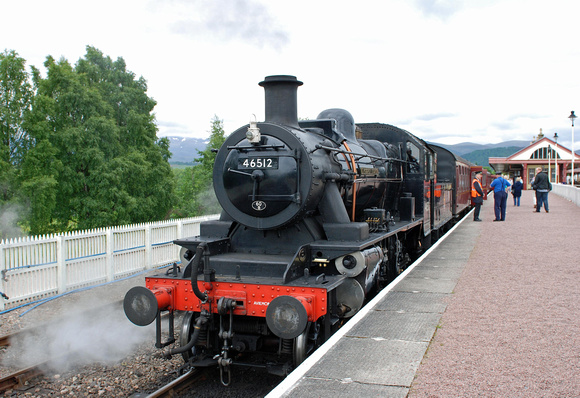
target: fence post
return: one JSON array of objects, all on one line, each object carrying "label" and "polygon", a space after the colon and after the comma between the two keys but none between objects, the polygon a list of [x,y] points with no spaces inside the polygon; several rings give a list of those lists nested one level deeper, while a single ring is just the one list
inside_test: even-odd
[{"label": "fence post", "polygon": [[[4,293],[6,292],[5,287],[5,281],[4,279],[6,275],[5,250],[4,240],[0,240],[0,245],[0,291]],[[6,299],[2,298],[0,298],[0,310],[4,310],[5,308],[5,303]]]},{"label": "fence post", "polygon": [[152,268],[152,254],[151,233],[151,225],[152,224],[149,223],[145,224],[145,243],[144,241],[145,249],[145,260],[144,269],[148,269]]},{"label": "fence post", "polygon": [[[178,219],[177,222],[177,234],[176,238],[179,239],[183,238],[183,221],[182,219]],[[176,257],[180,262],[180,253],[181,247],[177,245],[173,244],[176,249]]]},{"label": "fence post", "polygon": [[177,222],[177,232],[176,230],[177,235],[177,239],[179,239],[183,237],[183,221],[182,219],[178,219]]},{"label": "fence post", "polygon": [[113,256],[114,255],[113,250],[113,233],[112,228],[106,228],[106,248],[105,263],[107,275],[107,282],[111,282],[114,281],[115,275]]},{"label": "fence post", "polygon": [[62,233],[57,236],[57,271],[58,289],[58,293],[61,294],[66,292],[66,287],[67,283],[66,278],[66,265],[65,244],[66,242],[65,237]]}]

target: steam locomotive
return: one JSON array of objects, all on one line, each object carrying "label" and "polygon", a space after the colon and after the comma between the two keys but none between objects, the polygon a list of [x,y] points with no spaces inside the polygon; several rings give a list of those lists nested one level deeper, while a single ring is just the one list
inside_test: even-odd
[{"label": "steam locomotive", "polygon": [[[199,236],[175,240],[181,248],[182,269],[175,266],[165,274],[146,278],[146,287],[134,287],[125,295],[124,312],[133,323],[143,326],[157,321],[157,348],[173,345],[165,355],[181,354],[187,364],[194,367],[220,366],[223,384],[229,384],[233,365],[259,366],[274,374],[286,375],[362,308],[367,299],[399,274],[424,250],[470,209],[470,196],[473,165],[441,147],[428,144],[403,129],[380,123],[355,123],[351,113],[342,109],[329,109],[320,113],[316,120],[299,121],[297,117],[297,88],[303,84],[293,76],[267,76],[259,85],[265,89],[265,122],[253,121],[233,132],[217,152],[213,175],[215,193],[223,210],[219,219],[201,223]],[[169,340],[162,341],[161,313],[169,314]],[[174,314],[177,310],[183,314],[179,336],[174,336]]]}]

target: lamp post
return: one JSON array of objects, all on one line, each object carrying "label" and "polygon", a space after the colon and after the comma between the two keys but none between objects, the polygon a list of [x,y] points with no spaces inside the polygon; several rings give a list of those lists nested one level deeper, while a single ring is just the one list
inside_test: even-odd
[{"label": "lamp post", "polygon": [[557,140],[558,136],[556,131],[554,135],[555,147],[555,154],[554,158],[555,164],[555,183],[557,184],[559,179],[558,170],[558,163],[557,158],[558,160],[557,145]]},{"label": "lamp post", "polygon": [[548,178],[551,183],[551,147],[552,146],[548,145]]},{"label": "lamp post", "polygon": [[574,113],[574,111],[571,111],[571,113],[569,117],[567,117],[571,120],[572,128],[572,161],[571,176],[571,180],[572,186],[575,186],[574,173],[574,162],[575,158],[574,143],[574,121],[577,117]]}]

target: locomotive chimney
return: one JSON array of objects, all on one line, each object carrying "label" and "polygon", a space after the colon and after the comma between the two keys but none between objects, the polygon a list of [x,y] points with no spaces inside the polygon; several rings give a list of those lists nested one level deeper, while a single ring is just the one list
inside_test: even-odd
[{"label": "locomotive chimney", "polygon": [[296,76],[280,75],[268,76],[258,84],[265,88],[265,121],[275,123],[281,124],[298,128],[297,105],[297,88],[303,84],[302,82],[297,80]]}]

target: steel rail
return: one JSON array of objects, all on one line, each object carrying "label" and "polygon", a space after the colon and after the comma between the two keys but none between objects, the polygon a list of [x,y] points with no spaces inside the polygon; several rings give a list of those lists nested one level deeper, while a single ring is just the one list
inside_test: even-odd
[{"label": "steel rail", "polygon": [[0,379],[0,393],[10,389],[14,389],[25,385],[25,382],[43,373],[41,367],[45,362],[39,364],[20,370]]},{"label": "steel rail", "polygon": [[198,369],[192,368],[176,379],[165,385],[156,391],[152,393],[148,394],[132,394],[130,398],[152,398],[175,397],[178,392],[182,391],[196,382],[200,380],[203,376],[204,372]]}]

